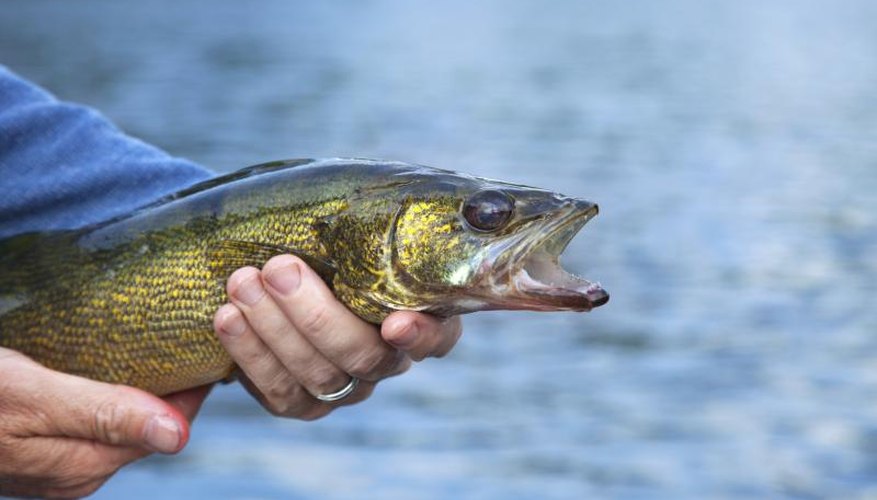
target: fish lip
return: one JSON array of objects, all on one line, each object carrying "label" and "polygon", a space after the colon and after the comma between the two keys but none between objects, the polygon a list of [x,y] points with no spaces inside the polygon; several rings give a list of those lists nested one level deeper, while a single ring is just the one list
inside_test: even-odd
[{"label": "fish lip", "polygon": [[[540,227],[522,231],[522,236],[507,244],[505,250],[499,253],[490,265],[494,277],[492,289],[502,297],[501,308],[548,311],[563,310],[588,311],[609,301],[609,295],[599,283],[593,282],[568,272],[560,266],[560,256],[577,233],[600,212],[598,206],[583,200],[569,199],[562,207],[543,218],[529,222]],[[494,281],[501,275],[501,280]]]}]

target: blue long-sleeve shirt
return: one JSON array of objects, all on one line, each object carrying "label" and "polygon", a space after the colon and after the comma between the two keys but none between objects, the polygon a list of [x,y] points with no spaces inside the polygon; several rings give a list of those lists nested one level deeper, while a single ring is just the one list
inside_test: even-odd
[{"label": "blue long-sleeve shirt", "polygon": [[211,171],[189,161],[171,156],[161,150],[125,134],[98,112],[86,107],[60,101],[44,90],[15,75],[0,64],[0,238],[22,232],[74,228],[101,221],[130,211],[162,196],[179,190],[211,176]]}]

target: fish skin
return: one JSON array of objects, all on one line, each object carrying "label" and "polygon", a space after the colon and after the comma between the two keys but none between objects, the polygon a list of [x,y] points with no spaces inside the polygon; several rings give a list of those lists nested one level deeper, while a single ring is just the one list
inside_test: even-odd
[{"label": "fish skin", "polygon": [[[488,309],[588,310],[608,300],[608,295],[588,302],[579,291],[554,306],[550,288],[531,304],[511,296],[494,298],[505,285],[491,282],[488,254],[521,234],[538,233],[540,225],[562,211],[589,212],[585,220],[596,214],[596,205],[537,189],[407,163],[352,159],[280,161],[254,166],[189,188],[121,217],[81,229],[21,235],[0,242],[0,345],[21,352],[52,369],[107,382],[131,385],[162,395],[220,380],[232,374],[234,363],[213,333],[213,313],[226,302],[225,281],[233,270],[248,264],[259,267],[272,256],[290,252],[303,258],[330,285],[338,298],[363,319],[378,324],[393,310],[418,310],[444,316]],[[505,192],[514,200],[514,219],[495,233],[473,230],[461,215],[461,204],[474,193],[487,189]],[[560,253],[571,235],[551,247]],[[516,245],[536,245],[534,235]]]}]

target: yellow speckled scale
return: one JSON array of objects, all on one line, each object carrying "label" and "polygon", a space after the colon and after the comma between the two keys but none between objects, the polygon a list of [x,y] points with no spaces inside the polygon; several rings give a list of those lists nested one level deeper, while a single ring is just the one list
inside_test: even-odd
[{"label": "yellow speckled scale", "polygon": [[[478,289],[474,280],[486,266],[480,261],[489,245],[518,237],[515,233],[539,230],[531,221],[545,217],[546,209],[535,202],[526,202],[545,213],[516,212],[515,224],[493,234],[470,230],[460,213],[464,199],[486,187],[503,189],[521,198],[554,200],[549,210],[565,200],[546,192],[404,163],[333,159],[285,161],[259,165],[194,186],[127,215],[89,227],[58,232],[26,234],[0,241],[0,345],[22,352],[51,368],[104,381],[136,386],[162,395],[225,378],[235,366],[213,333],[213,314],[226,300],[225,281],[233,270],[245,265],[260,266],[272,256],[290,252],[300,256],[319,273],[353,312],[375,324],[396,309],[424,310],[438,314],[456,314],[486,308],[487,289]],[[582,310],[571,302],[562,308]]]}]

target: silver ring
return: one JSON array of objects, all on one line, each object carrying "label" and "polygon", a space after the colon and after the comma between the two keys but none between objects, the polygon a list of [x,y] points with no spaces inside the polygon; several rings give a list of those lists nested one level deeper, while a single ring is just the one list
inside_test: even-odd
[{"label": "silver ring", "polygon": [[313,396],[318,400],[326,402],[332,402],[340,400],[348,396],[358,387],[359,379],[351,376],[349,383],[341,389],[335,392],[327,394],[320,394]]}]

